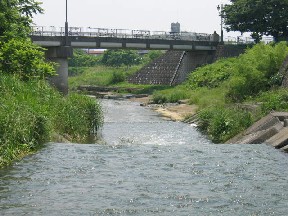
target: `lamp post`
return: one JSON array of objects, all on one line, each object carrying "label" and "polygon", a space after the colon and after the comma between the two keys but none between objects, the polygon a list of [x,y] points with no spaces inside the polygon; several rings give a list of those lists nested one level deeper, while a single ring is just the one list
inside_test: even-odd
[{"label": "lamp post", "polygon": [[65,45],[68,46],[68,18],[67,20],[68,16],[68,13],[67,0],[66,1],[66,12],[65,27]]},{"label": "lamp post", "polygon": [[221,24],[221,42],[223,45],[223,14],[222,13],[223,5],[222,3],[220,7],[220,5],[217,6],[217,10],[220,12]]}]

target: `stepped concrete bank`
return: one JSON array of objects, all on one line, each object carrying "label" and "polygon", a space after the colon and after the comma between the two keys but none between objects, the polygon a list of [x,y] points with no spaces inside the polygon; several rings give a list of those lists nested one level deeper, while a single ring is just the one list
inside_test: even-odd
[{"label": "stepped concrete bank", "polygon": [[261,119],[243,132],[235,137],[227,141],[226,143],[233,144],[260,144],[265,143],[271,145],[277,149],[281,149],[287,152],[288,150],[288,112],[273,112]]}]

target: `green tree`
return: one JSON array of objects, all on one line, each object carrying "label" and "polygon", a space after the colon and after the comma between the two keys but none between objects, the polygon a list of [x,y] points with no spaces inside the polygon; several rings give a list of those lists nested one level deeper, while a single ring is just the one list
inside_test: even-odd
[{"label": "green tree", "polygon": [[30,26],[32,22],[33,13],[34,14],[43,12],[43,9],[39,6],[43,3],[37,2],[33,0],[1,0],[0,3],[0,37],[6,36],[8,39],[12,37],[27,37],[28,34],[30,30]]},{"label": "green tree", "polygon": [[55,71],[54,70],[53,64],[45,62],[45,59],[43,53],[43,48],[33,44],[30,40],[23,38],[13,38],[8,41],[4,43],[0,41],[0,71],[10,74],[14,74],[18,76],[21,80],[27,80],[37,78],[43,79],[48,76],[54,75]]},{"label": "green tree", "polygon": [[128,67],[133,65],[137,65],[140,64],[141,60],[140,56],[139,55],[136,51],[128,50],[122,50],[118,49],[120,50],[109,50],[105,51],[101,61],[104,65],[118,67],[124,65]]},{"label": "green tree", "polygon": [[144,55],[143,59],[143,63],[146,64],[147,64],[152,61],[156,59],[162,55],[163,55],[163,51],[157,50],[151,50],[146,54]]},{"label": "green tree", "polygon": [[84,50],[79,49],[75,49],[73,52],[73,57],[69,59],[69,61],[68,63],[70,67],[91,67],[95,66],[99,63],[100,59],[100,57],[99,56],[95,56],[87,54]]},{"label": "green tree", "polygon": [[39,3],[32,0],[1,0],[0,3],[0,70],[2,73],[13,74],[17,74],[21,79],[26,80],[33,78],[42,78],[42,79],[55,73],[53,64],[45,62],[43,49],[33,44],[29,38],[30,26],[32,23],[33,14],[38,13],[43,13]]},{"label": "green tree", "polygon": [[242,33],[247,32],[251,32],[251,36],[255,39],[256,43],[260,41],[263,35],[269,35],[273,36],[276,41],[280,40],[282,38],[288,38],[288,1],[286,0],[230,0],[232,4],[225,5],[222,14],[224,18],[224,22],[228,31],[239,31]]}]

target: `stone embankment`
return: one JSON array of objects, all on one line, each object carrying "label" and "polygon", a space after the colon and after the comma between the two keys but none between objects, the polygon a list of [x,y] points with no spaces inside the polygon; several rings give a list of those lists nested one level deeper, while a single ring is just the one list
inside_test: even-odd
[{"label": "stone embankment", "polygon": [[277,149],[285,150],[287,153],[288,149],[288,112],[273,112],[261,119],[243,132],[243,133],[227,141],[226,143],[233,144],[260,144],[265,143],[271,145]]}]

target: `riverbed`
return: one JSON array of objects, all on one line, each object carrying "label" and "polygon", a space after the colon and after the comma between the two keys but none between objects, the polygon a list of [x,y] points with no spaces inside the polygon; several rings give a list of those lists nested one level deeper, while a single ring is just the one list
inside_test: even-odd
[{"label": "riverbed", "polygon": [[212,143],[194,127],[180,122],[168,121],[160,118],[157,113],[146,107],[142,107],[136,102],[109,100],[102,100],[102,104],[105,114],[105,123],[101,133],[101,140],[95,144],[77,144],[49,143],[37,154],[31,155],[5,169],[0,171],[0,215],[122,215],[230,215],[278,215],[287,215],[288,187],[288,158],[286,154],[267,145],[217,145]]}]

